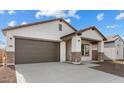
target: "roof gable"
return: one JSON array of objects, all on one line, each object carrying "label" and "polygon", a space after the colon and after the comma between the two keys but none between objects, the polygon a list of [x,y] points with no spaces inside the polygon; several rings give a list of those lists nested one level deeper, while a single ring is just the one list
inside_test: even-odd
[{"label": "roof gable", "polygon": [[121,39],[124,43],[124,40],[118,35],[112,35],[110,36],[106,36],[107,40],[104,42],[110,42],[115,41],[119,39]]},{"label": "roof gable", "polygon": [[[99,41],[104,40],[106,40],[106,37],[94,26],[92,27],[86,28],[81,30],[77,32],[74,32],[70,34],[63,36],[60,38],[62,39],[74,36],[75,35],[83,35],[82,39],[83,38],[86,39]],[[95,34],[95,38],[94,38],[93,34]],[[100,39],[96,38],[97,37],[101,38]],[[92,32],[91,33],[91,31],[92,31]],[[87,34],[87,32],[88,32],[88,33]]]},{"label": "roof gable", "polygon": [[95,40],[102,38],[100,39],[106,40],[106,37],[94,26],[90,27],[89,27],[85,29],[80,30],[79,33],[83,34],[82,35],[82,37],[86,38],[95,39],[97,39]]}]

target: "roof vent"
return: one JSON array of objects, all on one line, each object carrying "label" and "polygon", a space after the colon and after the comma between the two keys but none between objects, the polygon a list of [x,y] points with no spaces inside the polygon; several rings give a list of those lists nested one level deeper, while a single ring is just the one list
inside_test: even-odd
[{"label": "roof vent", "polygon": [[60,19],[60,22],[62,22],[62,19]]},{"label": "roof vent", "polygon": [[93,30],[95,30],[94,26],[92,29]]}]

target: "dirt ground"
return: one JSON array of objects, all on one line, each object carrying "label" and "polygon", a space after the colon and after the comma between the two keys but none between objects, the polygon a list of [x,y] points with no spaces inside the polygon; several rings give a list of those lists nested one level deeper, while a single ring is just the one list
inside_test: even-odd
[{"label": "dirt ground", "polygon": [[103,62],[101,63],[95,63],[101,65],[99,66],[91,67],[91,68],[102,71],[108,73],[113,74],[119,76],[124,77],[124,64],[121,64],[109,62]]},{"label": "dirt ground", "polygon": [[15,66],[13,65],[9,65],[11,66],[0,66],[0,83],[16,83],[17,82],[16,79],[16,75]]}]

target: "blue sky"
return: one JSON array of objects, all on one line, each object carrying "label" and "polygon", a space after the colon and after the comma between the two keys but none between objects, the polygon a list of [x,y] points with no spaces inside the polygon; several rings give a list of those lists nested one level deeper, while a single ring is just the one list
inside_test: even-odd
[{"label": "blue sky", "polygon": [[39,21],[47,20],[55,18],[59,18],[59,17],[63,18],[67,21],[73,26],[77,29],[83,29],[90,26],[95,26],[105,35],[111,35],[118,34],[124,38],[124,11],[120,10],[53,10],[55,11],[47,10],[40,10],[42,11],[36,10],[4,10],[0,10],[0,41],[4,43],[5,41],[4,37],[2,33],[1,29],[5,28],[9,26],[15,26],[19,25],[26,24]]}]

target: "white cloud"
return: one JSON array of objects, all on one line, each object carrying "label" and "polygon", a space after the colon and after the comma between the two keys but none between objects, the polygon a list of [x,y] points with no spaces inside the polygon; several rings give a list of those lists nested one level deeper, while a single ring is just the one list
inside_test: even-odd
[{"label": "white cloud", "polygon": [[98,21],[102,21],[104,18],[104,13],[101,13],[96,16],[97,20]]},{"label": "white cloud", "polygon": [[70,17],[74,17],[78,19],[80,18],[79,15],[75,14],[77,13],[77,10],[72,10],[68,11],[68,12],[67,16]]},{"label": "white cloud", "polygon": [[4,14],[6,12],[4,10],[0,10],[0,14]]},{"label": "white cloud", "polygon": [[116,20],[120,20],[124,19],[124,12],[122,12],[115,17]]},{"label": "white cloud", "polygon": [[71,21],[71,19],[67,18],[69,19],[65,19],[65,22],[66,20],[69,24]]},{"label": "white cloud", "polygon": [[78,19],[79,18],[80,18],[78,14],[77,16],[77,11],[75,10],[66,11],[62,10],[43,10],[36,12],[35,16],[38,20],[40,17],[51,17],[60,18],[64,18],[73,17]]},{"label": "white cloud", "polygon": [[10,15],[16,14],[17,13],[13,10],[4,11],[6,10],[0,10],[0,14],[3,14],[8,13]]},{"label": "white cloud", "polygon": [[65,15],[63,10],[52,10],[54,11],[48,10],[44,10],[42,11],[38,11],[35,16],[37,17],[35,18],[39,18],[43,16],[49,17],[47,16],[50,16],[58,18],[66,16]]},{"label": "white cloud", "polygon": [[27,24],[28,23],[24,21],[20,24],[23,25]]},{"label": "white cloud", "polygon": [[123,25],[110,25],[106,26],[106,28],[111,29],[121,27]]},{"label": "white cloud", "polygon": [[10,15],[16,14],[17,13],[13,10],[9,10],[8,13]]},{"label": "white cloud", "polygon": [[10,21],[8,24],[9,27],[14,27],[16,25],[16,21]]}]

